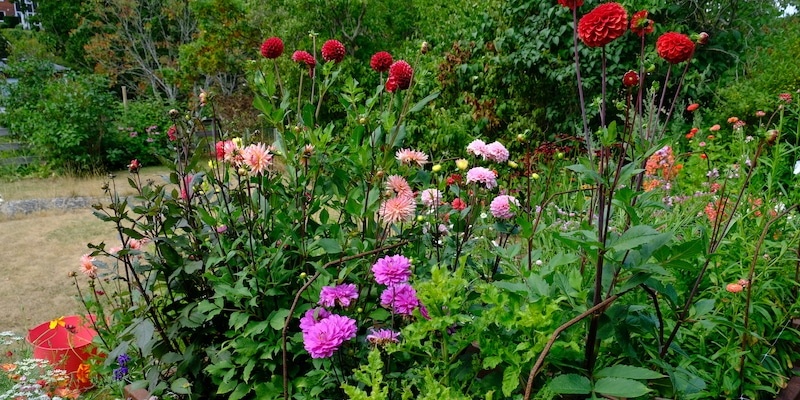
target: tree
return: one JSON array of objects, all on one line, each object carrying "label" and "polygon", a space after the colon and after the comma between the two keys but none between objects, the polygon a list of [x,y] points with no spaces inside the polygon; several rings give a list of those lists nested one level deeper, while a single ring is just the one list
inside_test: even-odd
[{"label": "tree", "polygon": [[57,0],[38,0],[36,14],[31,18],[31,22],[41,24],[45,40],[53,46],[56,55],[60,57],[71,67],[81,67],[88,70],[91,66],[87,63],[83,47],[88,41],[89,37],[82,31],[77,30],[82,23],[85,7],[88,1],[84,0],[65,1]]}]

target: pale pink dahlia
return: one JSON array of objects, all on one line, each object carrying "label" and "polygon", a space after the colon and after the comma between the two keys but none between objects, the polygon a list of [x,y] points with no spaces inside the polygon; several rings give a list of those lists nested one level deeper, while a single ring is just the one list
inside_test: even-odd
[{"label": "pale pink dahlia", "polygon": [[300,329],[304,332],[309,330],[318,323],[331,315],[328,311],[323,308],[314,308],[307,311],[301,319],[300,317]]},{"label": "pale pink dahlia", "polygon": [[402,283],[393,285],[384,290],[380,297],[382,306],[391,309],[394,313],[404,315],[412,315],[413,311],[420,305],[414,288],[410,285],[406,283]]},{"label": "pale pink dahlia", "polygon": [[482,140],[476,139],[469,144],[466,149],[467,152],[476,156],[479,156],[485,159],[487,156],[488,151],[486,143]]},{"label": "pale pink dahlia", "polygon": [[357,332],[356,321],[350,318],[334,314],[320,321],[308,330],[303,333],[304,348],[309,352],[312,358],[328,358],[346,341],[355,337]]},{"label": "pale pink dahlia", "polygon": [[387,223],[396,223],[411,220],[415,213],[416,209],[416,204],[414,198],[410,196],[399,196],[385,200],[380,206],[378,213],[380,218]]},{"label": "pale pink dahlia", "polygon": [[401,164],[406,165],[410,165],[415,162],[418,166],[422,166],[428,162],[428,156],[424,152],[418,151],[411,149],[401,149],[396,152],[396,159],[400,161]]},{"label": "pale pink dahlia", "polygon": [[395,255],[391,256],[387,256],[380,259],[372,266],[372,271],[375,276],[375,282],[386,285],[391,285],[406,282],[411,275],[411,261],[402,255]]},{"label": "pale pink dahlia", "polygon": [[491,214],[495,217],[501,219],[507,219],[512,218],[515,214],[512,210],[512,205],[518,207],[519,203],[515,197],[507,195],[500,195],[491,201],[490,208]]},{"label": "pale pink dahlia", "polygon": [[491,189],[497,186],[496,177],[493,171],[483,167],[476,167],[471,169],[467,172],[467,176],[466,183],[473,183],[471,182],[482,183],[487,189]]},{"label": "pale pink dahlia", "polygon": [[273,156],[268,148],[262,143],[257,144],[251,144],[242,151],[243,163],[249,167],[251,174],[258,175],[262,175],[272,164],[272,160]]},{"label": "pale pink dahlia", "polygon": [[423,205],[430,208],[436,208],[442,204],[442,193],[438,189],[430,188],[422,191],[420,195],[420,199]]},{"label": "pale pink dahlia", "polygon": [[413,192],[411,188],[406,179],[401,176],[397,175],[392,175],[387,178],[386,185],[387,189],[395,193],[397,197],[409,197],[413,196]]},{"label": "pale pink dahlia", "polygon": [[379,329],[377,330],[371,329],[369,334],[366,337],[367,341],[372,344],[376,345],[381,346],[391,343],[398,343],[399,333],[388,329]]},{"label": "pale pink dahlia", "polygon": [[97,275],[97,268],[94,264],[95,258],[88,254],[83,254],[80,259],[80,269],[82,273],[91,278],[95,278]]},{"label": "pale pink dahlia", "polygon": [[357,299],[359,296],[358,290],[355,284],[343,284],[345,285],[331,286],[326,286],[321,289],[319,304],[326,307],[333,307],[338,304],[343,307],[350,307],[351,301]]},{"label": "pale pink dahlia", "polygon": [[232,140],[228,140],[223,143],[223,157],[224,161],[229,163],[235,166],[239,166],[243,162],[243,158],[242,151],[236,141]]},{"label": "pale pink dahlia", "polygon": [[491,161],[502,163],[507,161],[509,157],[509,152],[504,145],[497,141],[496,141],[485,146],[485,158]]}]

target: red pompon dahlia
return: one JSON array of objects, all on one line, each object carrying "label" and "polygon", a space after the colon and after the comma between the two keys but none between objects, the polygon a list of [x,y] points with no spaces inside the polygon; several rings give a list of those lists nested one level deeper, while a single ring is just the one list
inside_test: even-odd
[{"label": "red pompon dahlia", "polygon": [[337,40],[332,39],[325,42],[321,48],[322,58],[326,61],[333,61],[337,63],[341,62],[345,55],[345,48],[343,44]]},{"label": "red pompon dahlia", "polygon": [[558,0],[558,2],[561,6],[570,8],[572,10],[583,5],[584,1],[582,0]]},{"label": "red pompon dahlia", "polygon": [[654,31],[654,21],[648,18],[648,10],[641,10],[641,11],[634,13],[632,17],[631,16],[630,28],[633,33],[641,37]]},{"label": "red pompon dahlia", "polygon": [[639,83],[639,77],[638,73],[632,70],[630,70],[623,75],[623,85],[627,87],[633,87],[638,85]]},{"label": "red pompon dahlia", "polygon": [[265,40],[262,45],[260,50],[263,57],[270,59],[275,59],[281,56],[284,50],[284,45],[281,39],[277,37],[272,37]]},{"label": "red pompon dahlia", "polygon": [[397,81],[394,77],[390,75],[385,84],[385,88],[387,92],[393,93],[394,92],[398,89],[398,85]]},{"label": "red pompon dahlia", "polygon": [[618,3],[610,2],[601,4],[581,18],[578,23],[577,33],[579,38],[589,47],[602,47],[623,35],[628,28],[627,11]]},{"label": "red pompon dahlia", "polygon": [[388,71],[393,62],[391,54],[385,51],[380,51],[373,55],[370,61],[370,65],[373,70],[377,72],[384,72]]},{"label": "red pompon dahlia", "polygon": [[692,56],[695,49],[695,43],[686,35],[675,32],[667,32],[658,38],[656,42],[656,49],[659,56],[671,64],[675,64],[689,60]]},{"label": "red pompon dahlia", "polygon": [[412,80],[413,70],[411,66],[407,62],[403,60],[399,60],[391,65],[389,69],[389,79],[394,78],[398,89],[404,90],[409,88]]},{"label": "red pompon dahlia", "polygon": [[292,56],[292,61],[299,63],[304,64],[310,69],[314,69],[316,62],[315,58],[309,53],[305,51],[295,51]]}]

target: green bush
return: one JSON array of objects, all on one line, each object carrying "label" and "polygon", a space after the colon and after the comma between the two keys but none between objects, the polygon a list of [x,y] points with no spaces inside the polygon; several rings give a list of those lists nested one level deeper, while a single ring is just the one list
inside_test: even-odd
[{"label": "green bush", "polygon": [[113,128],[103,140],[104,156],[105,165],[112,169],[124,169],[132,159],[137,159],[144,165],[154,165],[159,163],[158,156],[167,156],[170,151],[168,147],[169,139],[167,133],[172,124],[168,116],[168,107],[162,101],[155,99],[128,102],[127,106],[119,104],[116,109],[116,117],[113,123]]}]

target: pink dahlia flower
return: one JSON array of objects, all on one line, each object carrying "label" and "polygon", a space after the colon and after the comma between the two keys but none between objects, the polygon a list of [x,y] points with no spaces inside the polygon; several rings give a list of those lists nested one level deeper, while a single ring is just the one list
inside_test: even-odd
[{"label": "pink dahlia flower", "polygon": [[331,286],[327,286],[323,287],[320,293],[320,299],[318,303],[319,304],[326,307],[333,307],[338,304],[343,307],[350,307],[351,301],[357,299],[359,296],[358,290],[355,284],[343,284],[345,285]]},{"label": "pink dahlia flower", "polygon": [[430,188],[422,191],[420,195],[420,199],[423,205],[430,208],[436,208],[442,204],[442,193],[438,189]]},{"label": "pink dahlia flower", "polygon": [[466,151],[471,154],[482,157],[482,158],[486,159],[488,152],[487,146],[485,142],[481,140],[477,139],[474,140],[467,146]]},{"label": "pink dahlia flower", "polygon": [[391,343],[398,343],[399,333],[388,329],[379,329],[377,330],[371,329],[369,334],[366,337],[367,341],[372,344],[376,345],[381,346]]},{"label": "pink dahlia flower", "polygon": [[307,311],[301,319],[300,317],[300,329],[304,332],[309,330],[318,323],[331,315],[328,311],[323,308],[314,308]]},{"label": "pink dahlia flower", "polygon": [[428,156],[424,152],[418,151],[411,149],[401,149],[396,152],[396,158],[401,164],[406,165],[410,165],[415,162],[418,166],[422,166],[428,162]]},{"label": "pink dahlia flower", "polygon": [[483,167],[477,167],[470,169],[467,173],[466,183],[473,183],[471,182],[482,183],[487,189],[491,189],[497,186],[496,177],[493,171]]},{"label": "pink dahlia flower", "polygon": [[411,261],[402,255],[396,255],[392,256],[387,256],[380,259],[372,266],[372,271],[375,276],[375,282],[386,285],[391,285],[406,282],[411,274]]},{"label": "pink dahlia flower", "polygon": [[493,199],[490,205],[490,210],[492,215],[497,218],[502,219],[507,219],[512,218],[515,214],[512,210],[512,205],[518,207],[519,203],[515,197],[507,195],[499,195]]},{"label": "pink dahlia flower", "polygon": [[410,285],[406,283],[400,283],[387,287],[380,296],[382,306],[391,309],[394,313],[404,315],[412,315],[413,311],[420,305],[415,289]]},{"label": "pink dahlia flower", "polygon": [[485,158],[491,161],[502,163],[507,161],[509,157],[509,152],[502,143],[496,141],[485,146]]},{"label": "pink dahlia flower", "polygon": [[345,48],[343,44],[337,40],[332,39],[327,41],[323,44],[321,48],[322,58],[326,61],[333,61],[337,63],[341,62],[345,55]]},{"label": "pink dahlia flower", "polygon": [[397,197],[409,197],[413,196],[413,192],[411,188],[406,179],[401,176],[397,175],[392,175],[387,178],[386,185],[387,189],[395,193]]},{"label": "pink dahlia flower", "polygon": [[251,144],[242,150],[243,163],[249,167],[251,174],[258,175],[262,175],[272,164],[272,160],[273,156],[268,148],[262,143],[257,144]]},{"label": "pink dahlia flower", "polygon": [[83,254],[80,259],[80,269],[82,273],[91,278],[95,278],[97,275],[97,268],[94,264],[95,258],[88,254]]},{"label": "pink dahlia flower", "polygon": [[415,213],[416,209],[416,204],[414,198],[411,196],[399,196],[385,200],[380,206],[378,212],[380,219],[387,223],[396,223],[411,220]]},{"label": "pink dahlia flower", "polygon": [[326,358],[331,357],[336,350],[346,341],[355,337],[357,330],[355,320],[347,317],[333,314],[322,320],[303,333],[304,348],[309,352],[312,358]]}]

